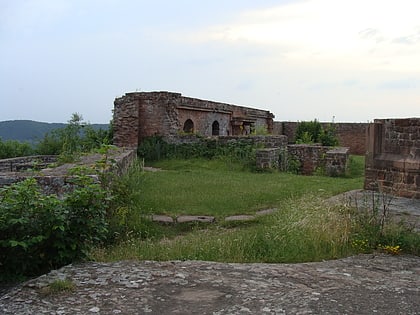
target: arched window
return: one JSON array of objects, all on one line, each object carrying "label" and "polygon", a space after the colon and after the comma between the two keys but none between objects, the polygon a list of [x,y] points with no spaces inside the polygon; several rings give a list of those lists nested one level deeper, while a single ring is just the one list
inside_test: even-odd
[{"label": "arched window", "polygon": [[214,136],[218,136],[219,134],[219,125],[218,121],[214,121],[212,125],[212,135]]},{"label": "arched window", "polygon": [[193,133],[194,131],[194,124],[192,120],[191,119],[187,119],[189,120],[186,120],[184,124],[183,131],[186,133]]}]

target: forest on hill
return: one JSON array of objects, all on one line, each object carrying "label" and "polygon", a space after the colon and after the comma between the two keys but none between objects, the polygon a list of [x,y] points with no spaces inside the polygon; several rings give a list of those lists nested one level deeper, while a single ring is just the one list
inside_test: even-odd
[{"label": "forest on hill", "polygon": [[[24,142],[34,143],[43,139],[46,133],[50,132],[53,130],[64,128],[67,124],[65,123],[51,123],[41,122],[29,120],[11,120],[7,121],[0,121],[0,140],[15,140],[19,141]],[[90,124],[91,127],[96,130],[102,129],[107,130],[109,126],[108,124]]]}]

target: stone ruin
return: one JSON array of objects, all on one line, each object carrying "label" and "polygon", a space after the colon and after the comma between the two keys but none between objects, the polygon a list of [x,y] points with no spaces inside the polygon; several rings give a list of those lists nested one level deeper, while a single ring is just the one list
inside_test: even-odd
[{"label": "stone ruin", "polygon": [[185,134],[199,134],[203,136],[224,136],[247,135],[260,128],[267,130],[270,134],[273,130],[273,114],[268,111],[223,103],[197,99],[183,96],[179,93],[167,92],[132,92],[114,100],[114,145],[122,147],[136,148],[144,138],[157,135],[161,136],[168,142],[179,142],[179,136]]},{"label": "stone ruin", "polygon": [[[302,174],[311,174],[318,168],[322,167],[326,169],[326,174],[335,176],[344,174],[347,165],[348,155],[348,149],[332,150],[332,148],[317,146],[300,146],[296,148],[287,145],[287,136],[274,133],[281,130],[273,121],[274,115],[268,111],[247,107],[187,97],[183,96],[179,93],[167,92],[134,92],[115,99],[114,104],[114,144],[121,147],[137,148],[144,138],[157,135],[170,143],[189,143],[199,141],[193,134],[198,134],[205,137],[218,137],[218,141],[236,141],[238,137],[249,136],[259,129],[265,130],[272,135],[263,137],[254,136],[249,137],[251,142],[264,145],[266,149],[260,150],[257,154],[257,168],[263,169],[276,167],[280,162],[280,151],[286,148],[290,154],[296,154],[302,166]],[[283,128],[286,123],[282,123]],[[358,129],[363,130],[358,125]]]},{"label": "stone ruin", "polygon": [[[68,173],[71,169],[78,166],[91,167],[95,167],[96,163],[105,157],[101,154],[91,154],[82,157],[77,162],[64,164],[60,165],[56,165],[57,160],[57,156],[32,156],[4,159],[0,159],[0,187],[7,186],[24,180],[28,178],[34,178],[40,186],[44,194],[52,194],[61,195],[74,189],[74,176]],[[129,150],[118,148],[109,153],[108,158],[116,162],[105,169],[103,171],[116,173],[118,175],[123,174],[135,160],[137,155],[135,150]],[[98,175],[90,175],[97,181],[99,181]]]},{"label": "stone ruin", "polygon": [[367,146],[365,176],[364,188],[370,190],[376,190],[398,196],[420,199],[420,118],[408,118],[406,119],[376,119],[373,123],[369,125],[367,132]]}]

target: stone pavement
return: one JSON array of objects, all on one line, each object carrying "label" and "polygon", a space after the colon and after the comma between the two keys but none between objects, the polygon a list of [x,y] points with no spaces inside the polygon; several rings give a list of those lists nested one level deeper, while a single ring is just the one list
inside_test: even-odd
[{"label": "stone pavement", "polygon": [[[0,314],[9,314],[190,314],[393,314],[420,314],[420,257],[379,255],[360,255],[343,259],[312,263],[288,264],[241,264],[194,261],[153,262],[125,261],[106,263],[87,263],[67,266],[25,283],[13,289],[0,298]],[[68,279],[75,284],[74,291],[48,294],[43,293],[46,286],[57,279]]]}]

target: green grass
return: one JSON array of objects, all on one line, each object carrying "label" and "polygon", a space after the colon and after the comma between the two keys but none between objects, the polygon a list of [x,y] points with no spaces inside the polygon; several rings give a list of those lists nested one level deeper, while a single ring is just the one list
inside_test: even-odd
[{"label": "green grass", "polygon": [[[155,172],[144,172],[135,167],[124,180],[129,190],[125,197],[127,214],[126,221],[129,233],[113,246],[94,249],[92,259],[103,261],[127,259],[152,260],[202,260],[232,262],[305,262],[338,258],[364,252],[371,252],[388,246],[401,248],[402,253],[419,254],[420,242],[419,234],[408,230],[400,225],[390,225],[380,233],[374,219],[344,205],[332,206],[325,202],[325,198],[346,191],[363,187],[364,157],[352,156],[350,162],[348,174],[344,177],[335,178],[316,176],[300,176],[281,172],[259,173],[244,170],[242,165],[220,160],[166,160],[152,165],[163,170]],[[150,221],[144,216],[151,213],[175,216],[185,214],[212,215],[216,217],[216,224],[185,224],[161,225]],[[224,223],[224,217],[235,214],[253,214],[256,210],[278,208],[275,213],[247,222]]]},{"label": "green grass", "polygon": [[362,188],[362,178],[359,176],[351,178],[334,178],[318,176],[298,176],[293,174],[276,172],[272,173],[256,173],[243,171],[233,165],[228,165],[221,161],[185,160],[171,160],[157,163],[153,166],[163,169],[159,172],[144,172],[142,180],[142,185],[138,188],[140,192],[137,197],[138,211],[142,213],[165,214],[176,216],[185,214],[198,215],[210,215],[220,217],[237,214],[250,214],[259,210],[276,207],[281,207],[287,200],[307,195],[316,195],[322,197],[327,197],[349,190]]},{"label": "green grass", "polygon": [[[136,168],[124,179],[129,190],[126,200],[130,233],[118,244],[104,248],[97,248],[93,253],[93,259],[104,261],[126,259],[157,260],[189,259],[236,262],[287,262],[310,261],[342,257],[354,252],[349,242],[351,221],[347,210],[329,206],[324,203],[323,199],[349,190],[361,188],[363,184],[364,159],[360,157],[353,157],[351,163],[349,175],[343,178],[333,178],[318,176],[300,176],[281,172],[260,173],[247,171],[240,165],[224,160],[164,160],[152,165],[162,170],[155,172],[144,172]],[[216,216],[216,223],[208,225],[192,224],[159,225],[148,220],[144,215],[151,214],[167,214],[175,217],[184,214]],[[277,207],[278,212],[243,223],[227,223],[223,221],[224,217],[236,214],[252,214],[259,210]]]},{"label": "green grass", "polygon": [[97,249],[94,254],[95,259],[106,261],[125,259],[156,260],[202,260],[232,262],[290,262],[313,261],[343,257],[352,253],[352,249],[349,245],[348,240],[350,236],[350,220],[346,213],[325,205],[319,198],[311,196],[303,198],[290,200],[284,208],[273,214],[265,217],[260,217],[253,224],[231,229],[218,225],[212,225],[207,228],[194,228],[189,233],[157,240],[151,240],[131,239],[117,246],[105,249]]}]

